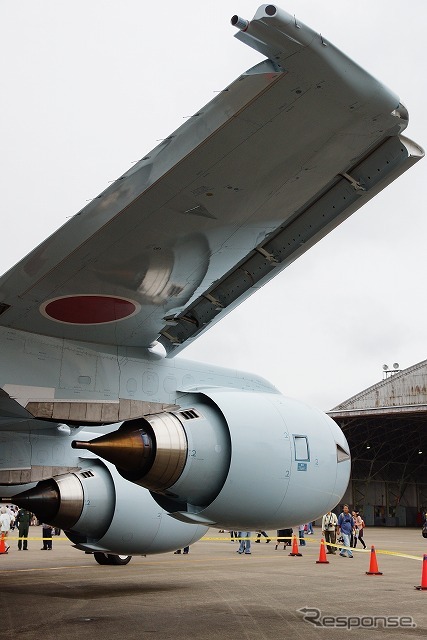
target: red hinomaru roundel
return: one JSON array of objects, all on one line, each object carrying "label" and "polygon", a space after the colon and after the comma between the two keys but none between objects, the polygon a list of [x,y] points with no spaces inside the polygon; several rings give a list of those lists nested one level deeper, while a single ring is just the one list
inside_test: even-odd
[{"label": "red hinomaru roundel", "polygon": [[140,307],[138,303],[128,299],[105,295],[87,294],[78,294],[80,295],[66,296],[52,299],[44,303],[40,307],[40,311],[45,317],[62,323],[88,325],[99,324],[114,322],[128,318],[137,313]]}]

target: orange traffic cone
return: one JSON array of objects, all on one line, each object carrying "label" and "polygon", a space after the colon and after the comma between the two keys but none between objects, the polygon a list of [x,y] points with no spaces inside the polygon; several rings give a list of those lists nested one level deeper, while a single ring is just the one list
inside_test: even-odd
[{"label": "orange traffic cone", "polygon": [[427,554],[424,554],[423,557],[422,576],[421,581],[421,585],[419,586],[414,587],[418,590],[427,590]]},{"label": "orange traffic cone", "polygon": [[0,554],[6,554],[7,552],[5,542],[5,537],[3,532],[0,539]]},{"label": "orange traffic cone", "polygon": [[326,559],[325,542],[323,538],[321,540],[320,547],[319,558],[316,562],[317,564],[324,563],[328,563],[330,562]]},{"label": "orange traffic cone", "polygon": [[377,562],[375,548],[373,544],[371,547],[370,564],[369,571],[366,572],[367,575],[383,575],[383,573],[378,571],[378,566]]},{"label": "orange traffic cone", "polygon": [[296,536],[294,534],[293,539],[292,550],[290,554],[289,552],[289,556],[302,556],[298,549],[298,544]]}]

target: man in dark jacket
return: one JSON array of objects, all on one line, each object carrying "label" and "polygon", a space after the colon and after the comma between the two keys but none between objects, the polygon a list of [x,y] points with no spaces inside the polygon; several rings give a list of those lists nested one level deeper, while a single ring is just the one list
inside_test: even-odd
[{"label": "man in dark jacket", "polygon": [[24,509],[19,509],[16,520],[18,524],[19,539],[18,540],[18,550],[27,550],[28,538],[29,528],[31,517],[31,513]]}]

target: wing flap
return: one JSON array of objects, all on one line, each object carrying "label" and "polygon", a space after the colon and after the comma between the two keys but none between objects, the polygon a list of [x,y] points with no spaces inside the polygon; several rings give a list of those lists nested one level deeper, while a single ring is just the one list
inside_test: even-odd
[{"label": "wing flap", "polygon": [[416,162],[422,155],[422,151],[410,141],[401,136],[390,138],[364,160],[344,175],[337,176],[335,183],[320,197],[297,213],[294,218],[271,235],[239,264],[199,297],[195,302],[179,314],[167,317],[165,326],[160,333],[159,340],[169,354],[176,354],[185,346],[231,310],[297,258]]}]

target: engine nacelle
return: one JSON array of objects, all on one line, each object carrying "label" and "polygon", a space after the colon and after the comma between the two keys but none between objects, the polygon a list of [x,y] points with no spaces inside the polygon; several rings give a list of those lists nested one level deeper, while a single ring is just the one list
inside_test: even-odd
[{"label": "engine nacelle", "polygon": [[41,482],[35,487],[13,497],[13,502],[36,513],[40,520],[62,528],[69,539],[81,550],[124,555],[140,555],[161,553],[174,550],[192,544],[203,536],[207,530],[206,526],[196,526],[175,521],[158,505],[146,489],[126,481],[118,474],[112,465],[108,465],[96,459],[83,460],[83,467],[81,471],[60,476]]},{"label": "engine nacelle", "polygon": [[124,478],[149,489],[156,502],[174,517],[182,522],[251,530],[261,528],[281,528],[306,522],[322,515],[337,504],[347,488],[350,472],[350,457],[348,445],[342,432],[333,420],[320,411],[274,393],[258,393],[208,388],[202,393],[186,394],[185,407],[179,411],[159,414],[125,423],[118,431],[88,442],[73,442],[74,448],[86,448],[113,463]]}]

